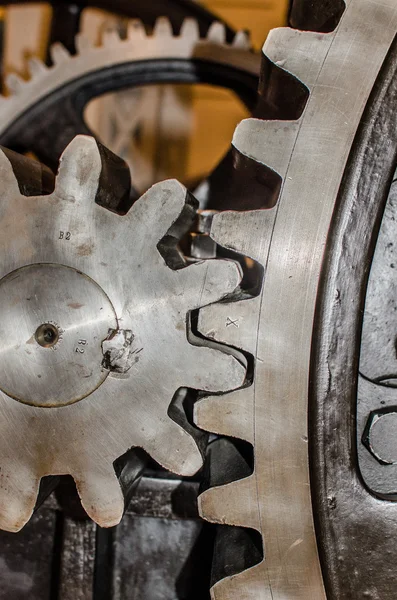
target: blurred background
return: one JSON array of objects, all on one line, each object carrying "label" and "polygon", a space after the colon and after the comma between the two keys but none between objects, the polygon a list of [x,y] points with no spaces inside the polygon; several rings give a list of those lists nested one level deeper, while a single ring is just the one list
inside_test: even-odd
[{"label": "blurred background", "polygon": [[[194,183],[210,172],[229,147],[236,124],[249,114],[242,103],[231,91],[207,85],[183,86],[149,86],[144,90],[121,92],[91,102],[86,111],[87,122],[104,143],[115,152],[128,160],[134,151],[134,180],[142,190],[155,182],[170,177],[176,177],[194,188]],[[44,59],[49,35],[52,9],[48,4],[22,4],[7,7],[1,10],[5,72],[16,72],[26,77],[26,59],[32,56],[38,56]],[[235,29],[249,32],[253,48],[259,51],[270,29],[286,24],[289,0],[206,0],[201,3]],[[102,32],[110,28],[125,29],[125,21],[101,10],[87,8],[82,14],[81,29],[95,44],[99,43]],[[134,149],[129,145],[135,134]]]}]

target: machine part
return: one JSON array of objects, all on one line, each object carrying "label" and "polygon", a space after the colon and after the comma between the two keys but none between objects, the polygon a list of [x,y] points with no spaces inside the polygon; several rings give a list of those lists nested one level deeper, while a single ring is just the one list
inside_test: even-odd
[{"label": "machine part", "polygon": [[[222,397],[207,397],[196,405],[195,420],[202,429],[245,439],[255,446],[254,472],[243,479],[208,489],[200,496],[200,513],[210,521],[256,529],[264,538],[264,560],[242,573],[230,575],[214,585],[211,593],[216,600],[239,598],[246,600],[308,600],[366,598],[392,599],[395,595],[395,540],[396,506],[376,500],[363,484],[357,466],[355,421],[360,305],[368,261],[363,263],[363,237],[369,245],[396,163],[396,128],[393,120],[396,89],[394,53],[386,60],[397,30],[396,1],[347,0],[342,17],[336,2],[335,31],[326,33],[281,29],[272,31],[264,47],[261,102],[255,118],[241,122],[235,133],[232,153],[234,168],[223,192],[226,199],[230,187],[253,174],[246,188],[268,210],[245,212],[224,212],[214,217],[211,234],[216,243],[251,257],[267,267],[261,296],[232,305],[227,302],[200,310],[199,330],[204,336],[250,351],[256,358],[254,384]],[[356,212],[355,238],[351,239],[352,227],[349,211]],[[285,98],[282,106],[275,102],[283,89]]]},{"label": "machine part", "polygon": [[0,143],[19,152],[32,152],[45,164],[55,169],[58,158],[68,143],[78,134],[91,134],[84,120],[83,111],[90,100],[107,92],[137,86],[160,83],[208,83],[232,89],[252,111],[256,101],[260,56],[250,51],[250,42],[244,32],[237,33],[231,45],[226,43],[226,31],[222,23],[216,23],[210,28],[207,38],[200,40],[198,23],[188,18],[183,24],[179,35],[174,36],[168,19],[160,18],[157,22],[152,35],[147,35],[141,22],[130,23],[127,39],[121,39],[116,31],[105,32],[102,46],[93,48],[85,37],[79,36],[76,41],[78,52],[77,56],[71,56],[62,45],[56,44],[50,49],[55,66],[49,68],[36,59],[30,61],[31,80],[25,81],[15,74],[10,74],[6,80],[11,95],[0,99]]},{"label": "machine part", "polygon": [[216,211],[204,210],[198,210],[196,222],[192,232],[190,234],[190,247],[189,256],[195,259],[217,258],[217,246],[210,236],[211,224]]},{"label": "machine part", "polygon": [[72,519],[56,501],[52,495],[18,535],[0,531],[1,600],[47,600],[54,598],[61,600],[90,600],[94,597],[100,600],[124,600],[139,597],[152,600],[162,595],[168,600],[187,598],[191,600],[207,600],[210,583],[211,554],[206,543],[207,537],[213,538],[216,528],[198,518],[196,501],[199,483],[164,474],[162,478],[157,476],[143,477],[121,522],[116,528],[104,529],[95,526],[92,521]]},{"label": "machine part", "polygon": [[[133,19],[137,18],[142,20],[146,25],[153,27],[158,16],[167,15],[175,31],[179,30],[182,24],[186,18],[194,18],[197,22],[202,36],[206,35],[211,24],[220,19],[193,0],[153,0],[149,3],[141,0],[118,0],[111,2],[103,0],[76,0],[72,1],[58,0],[51,0],[52,15],[49,39],[49,45],[58,42],[63,44],[71,54],[76,51],[75,42],[76,35],[79,33],[82,13],[85,8],[96,8],[108,11],[121,17]],[[35,0],[8,0],[0,2],[0,5],[25,4]],[[225,24],[228,41],[232,40],[235,32]]]},{"label": "machine part", "polygon": [[[85,510],[101,527],[118,524],[124,510],[124,499],[113,463],[131,447],[143,447],[158,463],[180,475],[193,475],[203,464],[198,442],[180,424],[169,405],[179,387],[221,392],[241,386],[246,376],[244,363],[217,347],[206,348],[189,333],[189,312],[234,292],[241,278],[239,266],[231,261],[208,261],[186,266],[175,245],[194,219],[196,202],[180,184],[172,180],[153,187],[123,216],[98,206],[98,202],[114,208],[123,204],[128,182],[122,179],[123,161],[101,148],[93,138],[79,136],[68,146],[62,156],[52,195],[25,197],[20,192],[12,166],[5,153],[0,152],[0,168],[3,187],[1,214],[3,260],[0,280],[3,314],[0,330],[2,363],[0,391],[1,458],[0,527],[15,532],[27,522],[34,508],[40,477],[51,474],[70,474],[74,478]],[[122,337],[129,358],[122,357],[123,369],[106,358],[113,342],[118,354]]]},{"label": "machine part", "polygon": [[[357,450],[362,449],[371,458],[360,442],[357,447],[356,427],[357,411],[361,404],[360,397],[361,381],[358,375],[363,317],[368,276],[383,213],[396,167],[397,135],[394,109],[397,92],[397,49],[395,40],[380,73],[362,120],[343,180],[331,229],[321,283],[321,294],[316,316],[311,379],[312,430],[313,434],[312,460],[314,501],[322,558],[329,588],[333,594],[330,598],[369,597],[391,600],[395,595],[395,541],[397,526],[396,504],[377,498],[365,485],[357,464]],[[375,384],[373,388],[384,392],[389,389]],[[387,27],[394,28],[395,22],[389,21]],[[385,398],[378,398],[377,409]]]},{"label": "machine part", "polygon": [[397,371],[396,332],[397,322],[395,314],[396,304],[397,280],[395,275],[396,257],[395,243],[396,225],[396,194],[397,190],[396,181],[392,182],[386,204],[372,262],[366,295],[360,353],[360,377],[358,383],[357,410],[357,432],[358,456],[361,475],[369,489],[381,498],[392,500],[397,498],[397,472],[392,455],[397,432],[393,422],[394,408],[397,402]]},{"label": "machine part", "polygon": [[393,407],[389,409],[379,409],[370,413],[362,439],[363,443],[374,457],[383,465],[391,465],[397,463],[397,408]]}]

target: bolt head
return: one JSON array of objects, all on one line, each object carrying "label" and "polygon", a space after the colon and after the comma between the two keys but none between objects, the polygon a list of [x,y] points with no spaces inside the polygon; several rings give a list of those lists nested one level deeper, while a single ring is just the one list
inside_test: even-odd
[{"label": "bolt head", "polygon": [[397,464],[397,406],[371,411],[366,424],[362,438],[362,443],[376,460],[383,465],[388,465]]}]

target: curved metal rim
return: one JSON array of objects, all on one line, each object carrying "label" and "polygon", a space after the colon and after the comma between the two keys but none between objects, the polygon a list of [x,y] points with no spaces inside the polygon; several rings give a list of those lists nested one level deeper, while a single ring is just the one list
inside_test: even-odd
[{"label": "curved metal rim", "polygon": [[327,244],[327,250],[322,271],[315,318],[311,364],[310,409],[310,449],[312,494],[321,561],[329,599],[340,600],[367,596],[393,600],[395,596],[395,565],[397,557],[395,542],[397,531],[397,506],[374,498],[366,488],[360,477],[357,457],[356,420],[358,366],[363,312],[369,272],[384,208],[397,162],[397,137],[395,111],[395,103],[397,92],[397,39],[394,44],[379,76],[366,110],[351,153],[338,199]]}]

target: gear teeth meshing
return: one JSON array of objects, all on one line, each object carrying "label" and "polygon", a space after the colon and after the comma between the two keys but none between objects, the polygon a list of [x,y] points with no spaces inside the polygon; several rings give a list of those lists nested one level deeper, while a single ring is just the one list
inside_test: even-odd
[{"label": "gear teeth meshing", "polygon": [[[253,118],[249,118],[241,122],[236,128],[233,139],[233,146],[241,153],[259,163],[264,164],[282,177],[285,177],[289,162],[289,157],[294,145],[299,129],[299,122],[289,122],[286,129],[286,121],[265,121]],[[263,139],[269,140],[269,143],[263,143]]]},{"label": "gear teeth meshing", "polygon": [[268,36],[263,48],[263,54],[278,67],[289,73],[310,89],[317,79],[318,76],[334,37],[334,33],[328,34],[318,33],[296,30],[289,28],[279,28],[271,31]]},{"label": "gear teeth meshing", "polygon": [[196,40],[197,42],[200,38],[200,32],[198,23],[196,19],[190,18],[186,18],[182,24],[180,31],[180,37],[184,38],[188,41]]},{"label": "gear teeth meshing", "polygon": [[252,320],[252,316],[258,314],[260,309],[261,297],[259,296],[253,298],[232,302],[212,304],[200,309],[198,323],[198,331],[206,338],[212,339],[223,344],[242,349],[253,355],[256,353],[257,317]]},{"label": "gear teeth meshing", "polygon": [[[288,583],[298,564],[304,564],[302,551],[294,551],[285,567],[286,552],[290,552],[299,536],[295,521],[289,520],[289,530],[282,540],[270,540],[270,532],[277,537],[277,527],[269,523],[272,507],[261,500],[265,484],[288,488],[270,473],[273,468],[263,441],[259,445],[254,434],[255,418],[260,418],[261,407],[255,399],[255,385],[263,370],[269,377],[273,363],[271,356],[261,356],[261,346],[255,348],[254,327],[246,331],[243,324],[247,314],[255,323],[263,306],[259,297],[252,312],[241,308],[248,300],[237,301],[234,313],[232,304],[204,307],[199,318],[198,330],[205,336],[252,352],[256,361],[254,385],[219,397],[204,398],[195,405],[195,422],[204,429],[222,435],[239,437],[253,443],[255,457],[253,473],[249,479],[257,485],[243,479],[226,486],[211,488],[202,494],[199,500],[201,515],[209,521],[256,528],[261,533],[262,524],[257,521],[258,506],[268,513],[261,516],[266,524],[264,543],[268,542],[264,561],[237,575],[227,576],[215,584],[211,592],[214,600],[227,600],[238,597],[250,600],[267,600],[274,597],[324,598],[324,590],[317,558],[317,549],[313,526],[310,499],[298,519],[311,535],[303,540],[305,553],[313,559],[315,574],[311,580],[305,575],[300,577],[298,583]],[[328,34],[279,29],[272,31],[264,47],[264,68],[270,61],[294,77],[291,82],[301,88],[301,98],[305,99],[305,89],[316,92],[298,107],[295,114],[290,110],[289,120],[274,120],[248,119],[237,127],[233,140],[235,150],[246,157],[269,168],[280,176],[279,200],[286,202],[287,190],[294,186],[298,168],[304,169],[303,148],[298,153],[296,146],[304,119],[311,120],[309,107],[314,97],[318,104],[322,96],[322,84],[331,88],[343,66],[335,63],[335,68],[324,75],[324,65],[328,59],[332,65],[331,45],[340,31],[350,49],[350,41],[341,27]],[[254,259],[267,269],[270,244],[280,201],[269,210],[245,212],[225,212],[217,214],[212,221],[211,237],[220,245]],[[308,486],[304,481],[307,476],[307,459],[293,459],[303,472],[298,484],[305,487],[302,492],[307,493]],[[305,432],[306,420],[299,438],[303,443],[296,449],[304,457],[307,450]],[[242,327],[225,330],[225,319],[231,324],[240,318]],[[314,162],[323,149],[314,146],[310,150]],[[270,436],[269,443],[276,453],[280,443]],[[295,151],[295,171],[290,169],[291,157]],[[278,519],[284,519],[287,511],[281,507]],[[291,261],[289,284],[295,276]],[[262,378],[257,385],[272,388]],[[269,492],[269,497],[281,498],[278,492]],[[295,423],[290,429],[298,436]],[[284,470],[296,468],[286,463]],[[285,228],[283,240],[287,239],[289,234]],[[293,219],[293,208],[290,209],[290,223]],[[262,457],[263,452],[267,453],[267,463]],[[261,363],[269,363],[264,371]],[[276,337],[269,331],[269,339]],[[283,257],[281,245],[278,253]],[[277,406],[273,413],[278,417]],[[277,404],[277,398],[270,399]]]},{"label": "gear teeth meshing", "polygon": [[[246,367],[244,363],[231,354],[224,352],[219,348],[208,347],[207,345],[197,346],[192,346],[186,349],[184,356],[181,360],[180,367],[181,373],[186,373],[183,377],[186,387],[211,393],[218,392],[224,392],[239,388],[244,384],[246,373]],[[195,361],[197,368],[195,372],[187,372],[188,365],[193,363],[190,361]],[[214,372],[214,367],[215,361],[219,372]]]},{"label": "gear teeth meshing", "polygon": [[78,33],[75,37],[75,44],[77,52],[81,54],[86,52],[92,49],[94,45],[93,44],[91,40],[86,34],[82,33]]},{"label": "gear teeth meshing", "polygon": [[236,48],[247,50],[248,50],[252,47],[250,38],[249,34],[244,31],[238,31],[235,35],[232,45]]},{"label": "gear teeth meshing", "polygon": [[[213,598],[228,600],[240,596],[241,582],[245,584],[252,598],[269,600],[270,598],[294,598],[294,600],[324,600],[326,596],[318,552],[318,541],[313,515],[313,498],[311,497],[307,414],[310,414],[309,388],[314,315],[318,306],[323,259],[343,175],[363,114],[380,70],[395,38],[397,23],[394,1],[351,0],[334,32],[325,34],[277,30],[270,35],[264,53],[260,109],[278,119],[285,118],[284,130],[275,131],[266,138],[268,124],[263,123],[263,145],[270,150],[258,148],[266,165],[283,175],[278,203],[272,210],[278,211],[270,232],[265,232],[265,244],[259,245],[264,237],[253,230],[254,218],[251,214],[219,213],[214,220],[211,234],[220,243],[252,257],[265,267],[253,387],[255,388],[254,477],[257,477],[251,500],[253,507],[260,506],[261,535],[264,535],[265,560],[256,567],[253,583],[248,571],[235,578],[226,573],[227,578],[213,587]],[[287,103],[272,111],[271,101],[280,95],[285,83],[296,86],[298,101]],[[215,501],[209,507],[202,506],[202,514],[221,520],[226,513]],[[237,140],[235,149],[246,155],[250,147],[250,138]],[[281,145],[286,144],[285,153],[289,163],[286,172]],[[241,497],[227,513],[237,514]],[[257,586],[257,595],[251,595],[251,583]],[[221,422],[223,413],[219,404],[217,415]],[[276,163],[266,157],[273,156],[274,149],[277,157]],[[234,502],[231,488],[229,493],[230,503]],[[257,239],[257,246],[246,238]],[[323,485],[326,473],[320,473]],[[296,122],[299,121],[299,130],[296,131]],[[250,526],[249,516],[245,525]]]},{"label": "gear teeth meshing", "polygon": [[[187,303],[192,309],[205,306],[214,302],[218,302],[228,295],[235,291],[242,279],[242,273],[238,264],[232,261],[226,260],[214,260],[210,259],[205,261],[192,264],[188,270],[176,271],[176,276]],[[200,282],[204,281],[204,287]]]},{"label": "gear teeth meshing", "polygon": [[[219,435],[227,436],[242,439],[252,444],[254,443],[254,402],[253,391],[252,386],[248,388],[243,388],[221,396],[209,396],[202,399],[195,403],[194,410],[194,421],[199,428],[205,431],[209,431]],[[222,413],[222,420],[219,419],[219,413]]]},{"label": "gear teeth meshing", "polygon": [[154,27],[154,35],[165,38],[173,38],[173,31],[171,23],[168,17],[159,17],[156,21]]},{"label": "gear teeth meshing", "polygon": [[61,43],[57,42],[50,46],[50,56],[52,61],[56,66],[60,66],[71,59],[71,55],[65,47]]},{"label": "gear teeth meshing", "polygon": [[196,474],[203,464],[203,458],[196,440],[184,429],[168,418],[166,424],[163,424],[165,434],[163,439],[159,440],[158,443],[154,443],[151,453],[152,457],[161,465],[166,469],[181,476],[189,477]]},{"label": "gear teeth meshing", "polygon": [[231,483],[217,487],[213,487],[204,492],[199,496],[198,501],[200,515],[210,522],[225,525],[229,525],[245,527],[249,527],[260,531],[260,527],[256,489],[256,481],[254,475],[244,479],[240,479]]},{"label": "gear teeth meshing", "polygon": [[[214,216],[211,229],[211,237],[216,243],[220,245],[249,257],[263,264],[270,242],[271,228],[275,218],[276,208],[245,212],[225,211]],[[236,243],[235,231],[240,230],[246,231],[243,242]],[[258,248],[257,238],[260,234],[261,243]],[[269,235],[263,235],[267,231]]]},{"label": "gear teeth meshing", "polygon": [[[79,279],[83,274],[85,285],[90,281],[103,291],[93,309],[95,314],[100,310],[99,330],[81,356],[72,352],[72,361],[81,361],[78,376],[72,366],[70,382],[57,395],[58,405],[48,404],[44,385],[17,391],[25,401],[17,402],[4,392],[0,396],[0,439],[4,439],[11,423],[16,433],[8,442],[7,451],[14,457],[23,446],[26,463],[28,488],[18,490],[19,481],[9,480],[10,492],[0,486],[0,505],[5,507],[1,525],[8,530],[17,530],[27,521],[34,507],[38,480],[45,475],[70,474],[75,478],[85,510],[102,526],[114,526],[120,519],[124,509],[123,498],[113,465],[129,448],[141,447],[163,466],[182,476],[192,476],[203,464],[199,438],[176,415],[173,400],[178,389],[190,388],[209,393],[226,392],[243,385],[247,376],[245,357],[236,351],[194,337],[190,330],[190,312],[233,293],[241,281],[240,265],[231,260],[216,260],[172,267],[179,259],[177,244],[194,220],[197,203],[184,186],[173,180],[155,185],[122,216],[98,205],[101,193],[107,196],[123,193],[118,184],[129,185],[119,173],[124,163],[103,149],[95,139],[79,135],[63,152],[53,193],[45,196],[25,196],[21,194],[11,163],[4,152],[0,152],[0,175],[8,191],[0,205],[0,251],[8,258],[2,265],[2,277],[15,270],[55,268],[61,265]],[[121,377],[115,376],[105,360],[103,340],[120,322],[123,328],[118,333],[132,333],[128,367]],[[62,331],[62,349],[79,345],[76,328],[81,326],[79,320],[76,325]],[[105,368],[109,372],[96,388],[86,387],[95,365],[101,378]],[[83,293],[77,286],[76,305],[67,305],[79,311],[86,311]],[[7,511],[11,493],[19,493],[18,514]],[[73,318],[92,323],[82,312],[73,312]],[[154,363],[159,369],[158,386],[151,375]],[[31,311],[40,322],[49,317],[43,317],[31,306]],[[159,344],[167,344],[171,352],[159,352]],[[87,442],[86,428],[97,432]],[[110,265],[111,257],[117,257],[117,269]],[[8,463],[0,464],[0,479]],[[51,218],[55,226],[41,227]],[[33,420],[41,432],[32,431]],[[31,480],[35,491],[27,493]],[[3,326],[0,334],[8,336]],[[170,355],[174,363],[170,369]],[[50,294],[56,294],[55,285]],[[28,476],[31,471],[37,479]]]},{"label": "gear teeth meshing", "polygon": [[220,22],[213,22],[208,30],[207,39],[211,42],[217,44],[226,44],[226,29],[224,24]]}]

